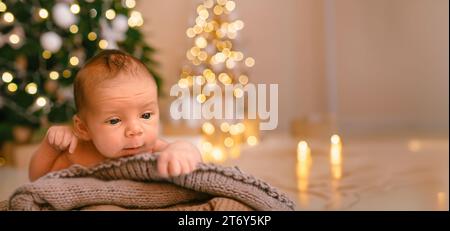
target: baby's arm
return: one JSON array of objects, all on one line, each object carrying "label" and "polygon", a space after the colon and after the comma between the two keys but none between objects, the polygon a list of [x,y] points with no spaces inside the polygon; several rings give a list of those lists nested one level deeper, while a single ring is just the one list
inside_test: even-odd
[{"label": "baby's arm", "polygon": [[50,128],[47,133],[44,139],[41,143],[38,148],[33,155],[29,167],[29,177],[31,181],[35,180],[49,172],[56,170],[62,169],[67,167],[71,164],[67,159],[62,153],[68,149],[72,152],[76,148],[77,140],[71,131],[70,127],[62,126],[56,126]]},{"label": "baby's arm", "polygon": [[153,149],[153,152],[161,152],[168,147],[169,143],[161,139],[157,139],[157,140]]},{"label": "baby's arm", "polygon": [[38,148],[33,155],[29,167],[29,180],[33,181],[51,171],[52,168],[57,159],[60,155],[60,151],[55,149],[49,144],[48,139],[46,134],[46,136]]}]

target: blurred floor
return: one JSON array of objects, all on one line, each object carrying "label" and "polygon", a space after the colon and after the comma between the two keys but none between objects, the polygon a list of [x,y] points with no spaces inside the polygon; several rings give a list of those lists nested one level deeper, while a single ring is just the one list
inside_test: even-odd
[{"label": "blurred floor", "polygon": [[312,163],[310,171],[299,178],[296,172],[297,158],[296,150],[298,141],[286,135],[274,135],[265,138],[260,145],[243,151],[241,158],[227,161],[226,165],[237,165],[246,172],[257,176],[269,182],[283,191],[292,199],[297,202],[297,210],[448,210],[449,172],[449,139],[445,138],[387,137],[380,136],[368,138],[343,139],[342,163],[339,167],[342,172],[342,176],[334,177],[330,163],[330,141],[310,140]]},{"label": "blurred floor", "polygon": [[[287,135],[279,134],[264,136],[262,142],[256,147],[245,147],[238,159],[227,160],[223,165],[237,165],[245,172],[252,174],[266,181],[284,192],[297,203],[297,210],[448,210],[449,174],[449,142],[448,137],[431,137],[393,136],[389,137],[379,136],[368,138],[343,139],[342,157],[344,162],[339,167],[342,174],[333,178],[330,165],[329,141],[310,140],[312,164],[309,172],[303,172],[302,180],[298,180],[296,172],[297,160],[296,151],[298,141]],[[7,166],[0,168],[0,200],[5,200],[19,186],[27,181],[27,173],[25,168],[15,168]]]}]

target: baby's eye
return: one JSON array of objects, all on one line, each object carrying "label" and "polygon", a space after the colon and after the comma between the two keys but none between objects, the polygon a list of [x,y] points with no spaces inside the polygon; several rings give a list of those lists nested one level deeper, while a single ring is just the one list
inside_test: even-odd
[{"label": "baby's eye", "polygon": [[106,122],[110,124],[113,125],[118,124],[120,121],[120,119],[116,119],[118,118],[114,119],[111,119]]},{"label": "baby's eye", "polygon": [[150,119],[151,117],[151,113],[144,113],[144,115],[143,113],[141,117],[144,119]]}]

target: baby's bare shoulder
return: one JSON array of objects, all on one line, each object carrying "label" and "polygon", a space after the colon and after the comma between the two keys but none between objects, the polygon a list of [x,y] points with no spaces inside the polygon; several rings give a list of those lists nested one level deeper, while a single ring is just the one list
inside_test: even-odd
[{"label": "baby's bare shoulder", "polygon": [[79,141],[77,146],[73,153],[70,153],[67,151],[63,153],[71,163],[72,164],[77,164],[82,165],[88,167],[95,165],[106,159],[106,158],[101,155],[94,146],[91,141]]}]

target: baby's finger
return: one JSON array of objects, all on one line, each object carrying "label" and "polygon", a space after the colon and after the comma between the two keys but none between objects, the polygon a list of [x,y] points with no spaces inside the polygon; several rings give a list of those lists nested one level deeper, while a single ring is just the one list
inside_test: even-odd
[{"label": "baby's finger", "polygon": [[53,130],[49,130],[48,135],[48,140],[49,144],[53,145],[54,143],[55,132]]},{"label": "baby's finger", "polygon": [[64,141],[65,135],[66,135],[65,132],[60,131],[60,133],[59,131],[56,135],[55,141],[56,140],[55,142],[57,146],[61,148]]},{"label": "baby's finger", "polygon": [[169,175],[172,176],[176,176],[180,175],[181,169],[181,167],[178,161],[174,160],[173,160],[169,162]]},{"label": "baby's finger", "polygon": [[75,150],[78,142],[78,140],[76,136],[72,136],[72,137],[69,149],[69,153],[74,153]]},{"label": "baby's finger", "polygon": [[58,140],[59,134],[58,134],[59,132],[57,130],[53,132],[53,138],[51,144],[52,142],[53,147],[57,148],[59,139]]},{"label": "baby's finger", "polygon": [[194,171],[196,168],[196,166],[198,162],[195,160],[190,160],[189,163],[190,171]]},{"label": "baby's finger", "polygon": [[64,136],[64,140],[61,145],[61,149],[65,149],[64,150],[68,148],[70,144],[72,139],[70,134],[65,134]]},{"label": "baby's finger", "polygon": [[189,160],[180,160],[182,161],[178,161],[180,165],[181,170],[180,173],[182,175],[184,175],[190,173],[191,171]]},{"label": "baby's finger", "polygon": [[160,155],[157,161],[157,165],[158,173],[163,177],[167,177],[168,175],[168,164],[167,159],[163,157]]}]

